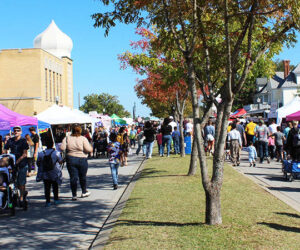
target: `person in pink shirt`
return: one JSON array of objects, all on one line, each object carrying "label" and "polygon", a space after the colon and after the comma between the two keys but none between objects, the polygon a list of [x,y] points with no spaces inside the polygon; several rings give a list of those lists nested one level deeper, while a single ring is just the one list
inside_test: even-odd
[{"label": "person in pink shirt", "polygon": [[269,155],[272,160],[275,158],[275,141],[274,136],[269,136],[268,141],[268,145]]}]

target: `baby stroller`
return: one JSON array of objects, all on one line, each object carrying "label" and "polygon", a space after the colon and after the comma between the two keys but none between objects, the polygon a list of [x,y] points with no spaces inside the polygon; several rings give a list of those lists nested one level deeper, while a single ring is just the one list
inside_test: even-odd
[{"label": "baby stroller", "polygon": [[104,134],[100,134],[100,135],[97,139],[95,143],[96,143],[96,157],[98,158],[100,155],[105,156],[105,155],[107,151],[108,142],[107,144],[107,138],[106,134],[102,133]]},{"label": "baby stroller", "polygon": [[[300,162],[297,162],[289,160],[283,160],[282,166],[282,170],[285,180],[292,182],[295,178],[296,179],[300,178]],[[291,175],[288,175],[289,174]]]},{"label": "baby stroller", "polygon": [[[4,193],[2,200],[2,207],[0,207],[0,210],[4,211],[9,210],[11,216],[15,215],[15,209],[17,206],[21,207],[20,197],[20,193],[15,183],[17,173],[15,163],[15,156],[11,154],[6,154],[4,155],[0,155],[0,160],[6,158],[8,158],[8,165],[4,166],[0,166],[0,174],[5,177],[4,178],[3,183],[6,183],[5,190],[0,190],[0,191]],[[24,196],[24,201],[22,206],[23,210],[27,210],[27,192]]]}]

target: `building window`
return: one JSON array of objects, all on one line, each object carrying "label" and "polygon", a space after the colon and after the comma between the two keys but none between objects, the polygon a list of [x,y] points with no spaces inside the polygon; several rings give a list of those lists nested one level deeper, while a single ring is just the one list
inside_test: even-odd
[{"label": "building window", "polygon": [[59,101],[59,82],[58,73],[56,73],[56,95],[58,99],[56,100]]},{"label": "building window", "polygon": [[47,77],[48,73],[46,67],[45,70],[45,100],[48,101],[48,86]]},{"label": "building window", "polygon": [[49,88],[50,92],[49,90],[50,95],[49,100],[51,103],[52,99],[52,79],[51,81],[52,77],[51,70],[49,70]]},{"label": "building window", "polygon": [[55,87],[55,83],[56,85],[55,80],[55,72],[53,72],[53,102],[56,102],[56,97],[55,92],[56,94]]},{"label": "building window", "polygon": [[62,104],[62,96],[63,98],[62,91],[62,76],[60,73],[60,101]]}]

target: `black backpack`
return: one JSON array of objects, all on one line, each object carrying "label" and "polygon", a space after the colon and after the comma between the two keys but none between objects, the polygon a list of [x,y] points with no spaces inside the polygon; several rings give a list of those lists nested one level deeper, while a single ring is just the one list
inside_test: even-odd
[{"label": "black backpack", "polygon": [[295,133],[293,135],[293,147],[300,147],[300,129],[298,129],[300,128],[296,129]]},{"label": "black backpack", "polygon": [[44,155],[42,162],[43,170],[45,172],[46,172],[50,171],[54,169],[54,165],[57,163],[55,161],[54,163],[51,156],[52,154],[55,150],[54,148],[49,155],[46,155],[45,151],[43,151]]}]

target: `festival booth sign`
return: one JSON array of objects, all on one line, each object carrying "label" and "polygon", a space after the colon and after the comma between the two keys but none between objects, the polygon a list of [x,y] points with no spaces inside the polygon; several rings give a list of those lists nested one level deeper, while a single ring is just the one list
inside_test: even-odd
[{"label": "festival booth sign", "polygon": [[293,120],[298,121],[300,121],[300,110],[298,111],[287,116],[286,115],[286,120],[289,121],[295,121]]},{"label": "festival booth sign", "polygon": [[284,118],[298,111],[299,111],[300,103],[300,97],[297,96],[290,102],[286,105],[278,109],[277,110],[277,124],[281,124],[283,118]]}]

